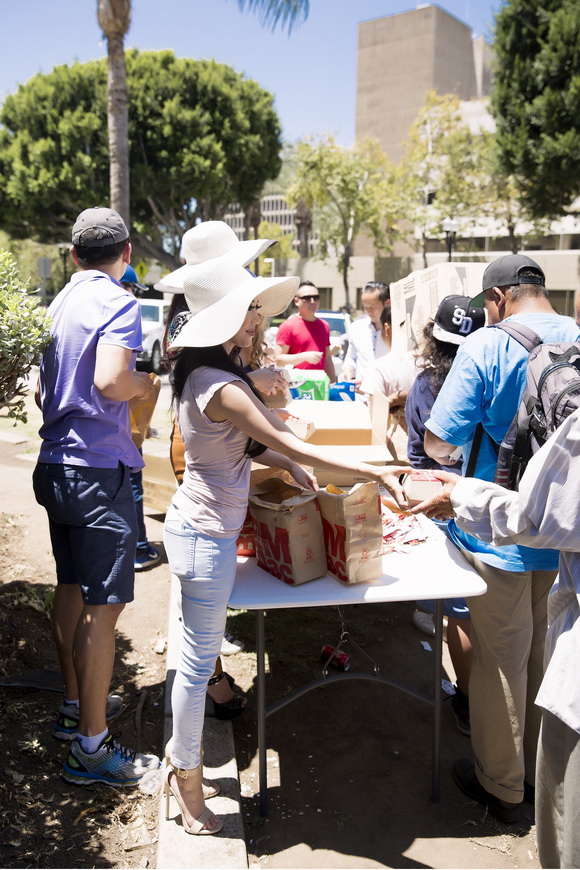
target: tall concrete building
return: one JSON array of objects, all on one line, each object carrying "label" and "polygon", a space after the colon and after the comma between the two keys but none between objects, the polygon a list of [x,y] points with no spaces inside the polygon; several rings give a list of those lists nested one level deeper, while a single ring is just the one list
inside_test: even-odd
[{"label": "tall concrete building", "polygon": [[356,138],[371,137],[378,139],[390,159],[397,164],[402,156],[402,146],[410,127],[424,103],[427,92],[433,90],[440,94],[454,93],[462,100],[478,99],[490,93],[490,47],[481,36],[474,40],[468,26],[436,5],[421,4],[414,10],[360,23],[358,29],[357,81],[356,98]]}]

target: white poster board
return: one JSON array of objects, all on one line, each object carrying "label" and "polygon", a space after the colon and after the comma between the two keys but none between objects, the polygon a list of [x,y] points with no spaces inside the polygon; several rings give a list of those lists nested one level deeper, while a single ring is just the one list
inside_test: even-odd
[{"label": "white poster board", "polygon": [[457,295],[473,297],[481,292],[482,279],[487,263],[455,262],[451,263],[440,263],[426,269],[415,271],[405,278],[390,285],[390,294],[392,309],[392,350],[400,354],[415,350],[423,342],[423,330],[428,320],[434,316],[440,302],[448,295]]}]

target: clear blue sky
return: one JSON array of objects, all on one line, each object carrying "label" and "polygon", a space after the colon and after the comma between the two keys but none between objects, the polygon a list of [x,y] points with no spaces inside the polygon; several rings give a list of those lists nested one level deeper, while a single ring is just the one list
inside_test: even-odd
[{"label": "clear blue sky", "polygon": [[[236,0],[133,0],[132,23],[125,46],[146,50],[172,49],[179,57],[210,58],[229,64],[273,93],[285,138],[291,142],[305,135],[333,132],[342,145],[350,145],[354,137],[357,27],[359,22],[417,8],[415,2],[402,0],[312,0],[309,18],[289,36],[278,28],[274,34],[262,27],[256,13],[240,13]],[[97,0],[1,0],[2,60],[0,67],[0,101],[38,72],[49,72],[55,65],[81,62],[106,56],[106,46],[96,19]],[[495,13],[501,7],[501,0],[441,0],[438,5],[471,27],[475,35],[491,35]]]}]

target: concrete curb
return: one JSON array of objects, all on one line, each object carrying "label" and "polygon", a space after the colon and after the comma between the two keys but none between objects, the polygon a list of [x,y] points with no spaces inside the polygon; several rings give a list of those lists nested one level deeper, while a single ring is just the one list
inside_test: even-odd
[{"label": "concrete curb", "polygon": [[[223,819],[224,827],[219,834],[212,836],[189,836],[182,827],[179,809],[172,797],[170,804],[170,820],[165,820],[165,801],[161,794],[159,808],[157,870],[185,870],[191,868],[248,868],[248,862],[241,814],[239,781],[231,722],[218,720],[212,717],[205,717],[204,738],[205,771],[210,778],[218,780],[222,790],[221,794],[211,800],[210,808]],[[164,731],[164,747],[172,735],[171,691],[179,653],[181,630],[179,610],[179,580],[172,575],[167,638]]]}]

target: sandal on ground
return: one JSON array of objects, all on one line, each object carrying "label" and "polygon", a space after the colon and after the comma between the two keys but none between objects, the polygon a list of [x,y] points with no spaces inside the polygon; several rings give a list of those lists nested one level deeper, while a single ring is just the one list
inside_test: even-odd
[{"label": "sandal on ground", "polygon": [[[165,819],[169,820],[170,804],[170,796],[173,795],[181,811],[182,823],[184,829],[188,834],[199,835],[212,835],[222,830],[223,825],[223,821],[214,815],[210,809],[206,808],[197,819],[196,818],[190,826],[186,821],[184,804],[177,790],[172,787],[170,780],[171,773],[184,778],[193,775],[197,775],[201,776],[201,765],[194,769],[190,770],[182,770],[169,765],[165,768],[163,779],[163,792],[165,796]],[[205,827],[208,822],[213,816],[217,819],[216,825],[210,828]]]},{"label": "sandal on ground", "polygon": [[[216,796],[222,791],[218,783],[214,781],[202,776],[202,789],[204,800],[207,800]],[[173,738],[172,736],[167,743],[165,751],[165,767],[172,766],[170,759],[172,750]],[[202,754],[201,758],[202,770],[203,768],[203,745],[200,750]]]},{"label": "sandal on ground", "polygon": [[[221,703],[216,702],[209,696],[212,702],[215,716],[217,720],[230,720],[239,716],[243,713],[247,705],[247,699],[234,693],[228,701]],[[220,682],[224,677],[228,678],[224,671],[210,679],[207,686],[212,686]]]}]

